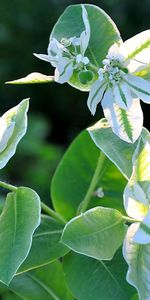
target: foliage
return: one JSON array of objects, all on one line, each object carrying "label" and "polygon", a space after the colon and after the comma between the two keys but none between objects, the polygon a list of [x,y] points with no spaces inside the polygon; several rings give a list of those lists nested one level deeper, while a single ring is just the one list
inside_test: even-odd
[{"label": "foliage", "polygon": [[[80,91],[89,91],[87,105],[93,115],[101,102],[106,120],[102,119],[94,125],[83,131],[72,143],[62,159],[51,181],[51,194],[53,210],[48,202],[44,203],[35,191],[27,187],[19,187],[0,181],[0,186],[10,191],[6,197],[6,201],[1,200],[0,231],[1,238],[0,245],[0,292],[3,300],[14,299],[76,300],[121,299],[128,300],[138,299],[145,300],[150,298],[149,266],[150,220],[150,134],[143,126],[143,115],[140,105],[140,99],[150,104],[149,66],[150,60],[150,30],[145,31],[124,42],[115,24],[103,10],[93,5],[85,4],[79,4],[74,6],[69,6],[58,20],[51,33],[47,54],[36,54],[37,57],[50,63],[55,68],[54,76],[45,75],[35,72],[23,78],[7,82],[11,84],[43,83],[49,81],[54,81],[61,84],[66,82]],[[27,128],[27,118],[28,100],[23,100],[19,105],[6,112],[0,119],[1,124],[0,135],[0,165],[3,169],[15,152],[18,143],[25,133]],[[33,142],[33,135],[26,140],[26,150],[30,155],[34,155],[34,149],[39,148],[37,159],[40,160],[41,143],[38,139]],[[35,188],[39,180],[35,175]],[[39,132],[35,132],[35,136],[40,137]]]}]

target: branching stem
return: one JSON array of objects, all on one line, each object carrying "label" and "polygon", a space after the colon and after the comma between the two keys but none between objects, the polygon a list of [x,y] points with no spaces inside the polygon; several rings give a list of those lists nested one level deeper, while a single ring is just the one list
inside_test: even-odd
[{"label": "branching stem", "polygon": [[[52,209],[45,204],[46,203],[41,202],[41,207],[43,210],[45,212],[50,216],[54,218],[54,219],[58,221],[62,224],[64,225],[66,224],[66,220],[60,215]],[[16,192],[17,191],[17,187],[14,186],[10,184],[6,183],[2,181],[0,181],[0,187],[4,188],[13,192]]]},{"label": "branching stem", "polygon": [[17,187],[14,186],[10,184],[0,181],[0,187],[4,188],[13,192],[13,191],[17,191]]},{"label": "branching stem", "polygon": [[60,222],[64,225],[66,224],[66,220],[60,215],[52,209],[45,204],[46,203],[41,202],[41,207],[43,210],[45,212],[50,216],[54,218],[56,220]]}]

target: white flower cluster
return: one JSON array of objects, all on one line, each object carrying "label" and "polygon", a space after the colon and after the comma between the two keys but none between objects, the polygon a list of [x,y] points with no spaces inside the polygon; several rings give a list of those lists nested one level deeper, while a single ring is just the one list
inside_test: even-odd
[{"label": "white flower cluster", "polygon": [[[107,105],[108,97],[110,102],[110,97],[111,97],[111,101],[116,103],[121,109],[129,110],[132,105],[134,99],[137,98],[143,99],[142,100],[147,103],[150,103],[150,83],[144,79],[134,75],[130,69],[130,59],[126,59],[124,53],[128,54],[127,53],[126,44],[122,43],[121,45],[116,44],[112,45],[106,57],[103,61],[104,67],[98,70],[99,77],[97,81],[93,85],[90,92],[88,100],[88,106],[92,113],[95,114],[96,108],[98,103],[102,100],[102,106],[105,108]],[[140,64],[143,66],[143,63]]]},{"label": "white flower cluster", "polygon": [[90,26],[86,9],[85,8],[83,4],[82,6],[82,16],[85,29],[81,34],[79,38],[75,37],[67,38],[62,38],[60,42],[53,38],[51,40],[48,47],[48,55],[40,54],[33,54],[36,56],[41,59],[46,61],[56,68],[55,71],[55,81],[60,83],[64,83],[69,81],[73,74],[74,70],[78,69],[79,71],[86,70],[86,68],[89,63],[89,59],[85,55],[86,50],[88,46],[90,37]]},{"label": "white flower cluster", "polygon": [[59,41],[54,38],[51,39],[48,48],[48,55],[38,54],[34,55],[41,59],[50,62],[55,68],[55,81],[61,83],[68,82],[71,78],[73,76],[74,70],[78,71],[78,78],[81,83],[84,84],[91,82],[92,86],[91,86],[87,104],[90,111],[94,115],[98,105],[101,101],[105,116],[113,130],[120,138],[128,142],[134,142],[139,136],[141,132],[143,123],[143,116],[140,105],[140,99],[146,103],[150,103],[150,82],[138,76],[137,72],[142,69],[147,67],[150,62],[150,46],[147,47],[150,35],[149,30],[145,31],[126,41],[119,44],[116,43],[111,46],[106,57],[102,63],[102,67],[98,69],[94,68],[95,72],[95,77],[99,78],[94,81],[94,74],[91,70],[92,65],[89,59],[85,54],[89,44],[90,38],[90,25],[87,12],[85,6],[81,4],[82,10],[82,17],[85,29],[80,35],[79,37],[63,38]]}]

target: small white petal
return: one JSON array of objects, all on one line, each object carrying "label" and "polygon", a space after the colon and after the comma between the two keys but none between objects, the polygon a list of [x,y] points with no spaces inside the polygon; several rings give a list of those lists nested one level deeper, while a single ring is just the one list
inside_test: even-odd
[{"label": "small white petal", "polygon": [[91,88],[87,102],[88,107],[91,112],[94,115],[95,114],[98,103],[101,101],[105,91],[106,87],[106,85],[104,81],[100,82],[98,79],[97,81],[95,81]]},{"label": "small white petal", "polygon": [[[33,55],[40,59],[48,62],[51,63],[50,57],[48,55],[44,54],[39,54],[33,53]],[[56,58],[54,61],[55,62],[57,62]]]},{"label": "small white petal", "polygon": [[102,61],[104,65],[109,65],[110,64],[110,60],[109,59],[105,59]]},{"label": "small white petal", "polygon": [[62,50],[63,51],[65,47],[58,41],[54,38],[53,37],[50,41],[50,43],[49,43],[47,51],[48,51],[48,55],[52,56],[56,56],[57,55],[61,52],[62,54]]},{"label": "small white petal", "polygon": [[149,210],[143,221],[140,225],[138,229],[133,237],[133,241],[139,244],[149,244],[150,242],[150,210]]},{"label": "small white petal", "polygon": [[80,38],[78,38],[74,36],[75,37],[73,37],[69,39],[72,45],[75,46],[79,46],[80,44]]},{"label": "small white petal", "polygon": [[78,54],[76,57],[76,60],[77,64],[81,63],[82,62],[82,58],[83,58],[82,54]]},{"label": "small white petal", "polygon": [[132,104],[133,100],[133,98],[132,98],[129,86],[124,82],[121,82],[121,83],[117,85],[117,84],[115,85],[113,89],[114,97],[115,102],[117,103],[119,107],[126,110],[130,108]]},{"label": "small white petal", "polygon": [[83,60],[82,61],[84,65],[85,65],[89,64],[89,60],[88,57],[83,57]]},{"label": "small white petal", "polygon": [[71,77],[73,73],[73,62],[69,60],[71,59],[66,58],[62,58],[59,60],[59,64],[58,64],[56,69],[55,72],[55,81],[61,83],[63,83],[68,82]]},{"label": "small white petal", "polygon": [[107,58],[110,60],[115,59],[113,60],[117,60],[121,62],[124,61],[124,57],[121,52],[120,49],[120,44],[119,46],[116,42],[115,44],[113,44],[110,48],[108,52]]},{"label": "small white petal", "polygon": [[142,101],[146,103],[150,103],[150,82],[140,77],[132,75],[127,75],[125,79],[126,83],[128,84],[130,88]]},{"label": "small white petal", "polygon": [[84,56],[86,50],[88,46],[90,38],[90,26],[88,16],[86,9],[84,5],[81,5],[82,9],[82,18],[84,23],[85,29],[81,34],[80,37],[80,46],[81,54]]}]

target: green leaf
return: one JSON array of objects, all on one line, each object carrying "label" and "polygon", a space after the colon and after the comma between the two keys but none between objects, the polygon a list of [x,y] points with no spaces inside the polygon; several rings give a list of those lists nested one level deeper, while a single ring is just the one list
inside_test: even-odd
[{"label": "green leaf", "polygon": [[0,169],[2,169],[7,163],[11,157],[15,154],[16,148],[19,142],[24,135],[25,135],[27,127],[27,114],[29,102],[28,99],[25,99],[18,105],[7,111],[2,117],[3,121],[6,122],[8,128],[13,125],[13,130],[12,134],[8,140],[6,147],[0,153]]},{"label": "green leaf", "polygon": [[63,231],[61,241],[71,249],[76,252],[101,260],[111,260],[117,250],[123,242],[126,232],[126,227],[123,220],[122,216],[120,212],[114,209],[107,208],[101,207],[97,207],[90,210],[85,213],[78,216],[67,223]]},{"label": "green leaf", "polygon": [[116,300],[129,300],[136,291],[128,285],[126,281],[125,277],[127,266],[122,256],[121,251],[118,251],[112,261],[99,261],[79,254],[71,253],[65,257],[64,262],[64,269],[68,286],[73,294],[75,298],[82,300],[109,300],[107,299]]},{"label": "green leaf", "polygon": [[[112,44],[121,40],[119,32],[116,26],[109,16],[101,9],[98,7],[93,5],[85,4],[85,7],[87,11],[90,25],[91,29],[91,33],[89,45],[85,54],[93,65],[98,68],[102,65],[102,61],[106,56],[109,49]],[[81,5],[72,5],[67,8],[58,21],[54,27],[49,39],[56,38],[59,42],[63,38],[80,37],[81,32],[84,30],[84,24],[82,18],[82,12]],[[74,72],[74,73],[69,83],[78,89],[83,90],[89,90],[93,81],[86,84],[81,84],[81,83],[78,77],[78,72]],[[96,72],[94,79],[98,78],[97,77]],[[95,71],[95,67],[94,69],[90,71]]]},{"label": "green leaf", "polygon": [[[119,138],[113,133],[111,128],[106,120],[107,119],[102,119],[93,126],[88,128],[88,131],[92,139],[98,148],[104,152],[110,160],[114,163],[127,179],[131,178],[132,170],[132,157],[135,150],[137,146],[138,141],[133,144],[129,143],[131,144],[125,142]],[[143,128],[141,136],[146,140],[150,140],[150,135],[148,131],[144,128]]]},{"label": "green leaf", "polygon": [[5,204],[4,209],[0,217],[0,237],[1,235],[0,244],[0,281],[8,285],[21,264],[24,261],[28,254],[31,246],[33,233],[39,225],[40,221],[40,200],[38,195],[32,190],[28,188],[23,187],[19,187],[16,192],[8,193]]},{"label": "green leaf", "polygon": [[[96,179],[96,185],[94,186],[94,190],[91,191],[91,183],[94,176],[95,176],[96,170],[100,155],[101,154],[99,150],[94,144],[89,135],[87,131],[84,131],[74,140],[65,154],[57,169],[52,181],[51,191],[52,199],[54,207],[57,212],[68,220],[75,216],[78,208],[85,197],[90,196],[90,202],[89,208],[94,207],[99,205],[104,206],[115,208],[123,212],[122,195],[126,182],[126,181],[114,165],[106,158],[104,162],[103,167],[100,174],[99,173]],[[98,197],[99,188],[102,188],[102,193],[101,197]],[[90,190],[90,195],[89,194],[89,188]]]},{"label": "green leaf", "polygon": [[32,246],[28,256],[17,272],[17,274],[36,268],[40,266],[45,265],[60,257],[64,256],[69,250],[67,247],[60,243],[61,233],[62,235],[63,226],[52,218],[43,215],[42,218],[40,226],[38,227],[33,236]]},{"label": "green leaf", "polygon": [[132,298],[131,300],[139,300],[138,294],[135,294]]},{"label": "green leaf", "polygon": [[7,292],[9,293],[7,293],[3,295],[2,296],[2,300],[17,300],[24,299],[19,297],[13,293]]},{"label": "green leaf", "polygon": [[133,242],[133,237],[139,226],[139,223],[133,223],[128,230],[123,250],[124,257],[127,262],[129,266],[129,269],[127,275],[127,281],[137,289],[139,295],[139,299],[145,300],[150,299],[150,261],[149,257],[150,249],[150,244],[148,244],[144,245]]},{"label": "green leaf", "polygon": [[59,261],[55,261],[55,262],[49,264],[45,266],[29,272],[19,275],[16,276],[13,280],[10,285],[10,290],[11,290],[19,296],[24,299],[29,300],[42,300],[40,299],[47,300],[73,300],[73,299],[67,287],[64,274],[63,272],[61,263]]},{"label": "green leaf", "polygon": [[46,83],[53,82],[54,80],[54,76],[48,76],[40,73],[34,72],[30,74],[26,76],[26,77],[11,81],[6,82],[6,84],[33,84]]}]

